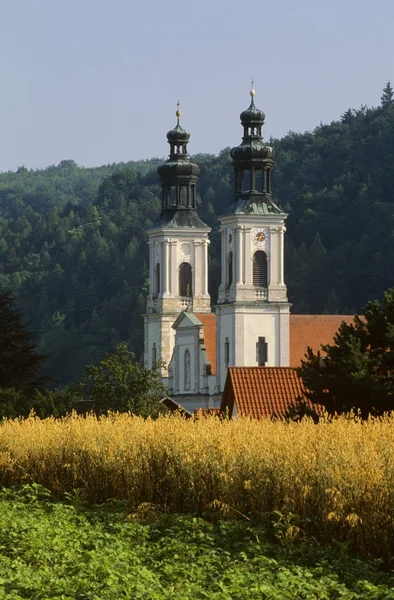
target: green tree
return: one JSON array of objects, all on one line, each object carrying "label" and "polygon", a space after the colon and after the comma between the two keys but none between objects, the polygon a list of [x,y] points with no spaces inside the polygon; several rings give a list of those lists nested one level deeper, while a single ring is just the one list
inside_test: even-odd
[{"label": "green tree", "polygon": [[381,97],[381,103],[383,107],[389,106],[390,105],[394,103],[394,91],[391,85],[392,84],[389,80],[383,90],[383,93]]},{"label": "green tree", "polygon": [[22,313],[14,308],[12,297],[7,293],[4,292],[0,294],[0,388],[13,388],[17,390],[32,391],[36,388],[41,388],[47,379],[40,375],[42,364],[47,356],[37,353],[37,345],[32,341],[32,336],[23,322],[23,317]]},{"label": "green tree", "polygon": [[88,365],[85,369],[85,374],[81,382],[77,383],[74,388],[84,399],[92,402],[95,413],[104,414],[109,411],[130,412],[134,414],[145,416],[156,416],[164,411],[159,401],[166,393],[166,389],[162,382],[159,369],[146,370],[136,362],[134,354],[129,351],[126,343],[122,342],[117,345],[115,353],[106,355],[98,365]]},{"label": "green tree", "polygon": [[363,317],[355,316],[352,324],[342,323],[334,338],[334,344],[321,345],[325,355],[324,357],[319,350],[316,354],[308,347],[306,357],[298,371],[307,389],[307,397],[314,403],[322,404],[330,414],[348,412],[353,409],[360,412],[364,419],[370,414],[377,415],[394,409],[394,288],[385,292],[383,305],[378,301],[371,301],[363,308]]}]

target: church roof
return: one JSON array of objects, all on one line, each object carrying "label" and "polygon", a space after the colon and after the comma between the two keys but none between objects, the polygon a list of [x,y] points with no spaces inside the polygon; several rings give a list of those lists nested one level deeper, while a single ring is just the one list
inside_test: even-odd
[{"label": "church roof", "polygon": [[178,209],[163,209],[154,224],[149,229],[189,229],[187,228],[196,229],[210,229],[200,218],[196,210],[192,209]]},{"label": "church roof", "polygon": [[290,315],[290,334],[289,338],[290,348],[290,367],[299,367],[304,356],[309,345],[315,353],[321,349],[321,344],[332,344],[334,336],[343,320],[349,324],[353,321],[353,316],[349,315]]},{"label": "church roof", "polygon": [[196,313],[195,315],[204,326],[204,340],[209,360],[211,364],[211,371],[212,375],[216,374],[216,315],[213,313]]},{"label": "church roof", "polygon": [[[321,344],[329,344],[333,343],[333,339],[342,321],[349,323],[353,322],[353,316],[349,315],[290,315],[290,367],[299,367],[309,345],[315,353],[321,349]],[[207,351],[208,357],[211,363],[212,370],[212,374],[216,374],[216,315],[213,313],[194,313],[204,327],[204,339]]]},{"label": "church roof", "polygon": [[229,207],[223,212],[223,215],[233,214],[262,215],[276,215],[287,216],[275,203],[272,199],[268,199],[262,195],[254,194],[250,194],[249,196],[235,197]]},{"label": "church roof", "polygon": [[191,312],[185,310],[181,312],[175,321],[172,326],[173,329],[176,329],[180,323],[184,320],[190,321],[189,322],[188,326],[196,326],[194,325],[201,326],[201,323],[202,324],[198,317],[195,313]]},{"label": "church roof", "polygon": [[[329,344],[333,343],[333,339],[342,321],[349,323],[353,322],[353,316],[349,315],[290,315],[290,368],[299,367],[309,345],[315,353],[321,349],[321,344]],[[216,315],[213,313],[193,313],[185,311],[178,318],[172,327],[175,327],[185,316],[189,319],[192,325],[203,325],[204,340],[208,357],[211,364],[211,373],[216,375]],[[262,367],[266,369],[272,369],[275,367]],[[249,367],[253,369],[257,367]]]},{"label": "church roof", "polygon": [[229,367],[221,403],[221,412],[228,412],[231,418],[235,407],[237,416],[249,416],[256,419],[268,418],[274,416],[280,418],[285,417],[290,407],[300,398],[310,406],[314,406],[305,398],[305,389],[302,382],[295,369],[290,367]]}]

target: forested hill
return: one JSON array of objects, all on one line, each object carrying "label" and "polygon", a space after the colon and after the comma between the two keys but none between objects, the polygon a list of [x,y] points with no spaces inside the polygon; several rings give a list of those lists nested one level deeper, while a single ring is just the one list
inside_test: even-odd
[{"label": "forested hill", "polygon": [[[143,343],[143,319],[148,278],[146,231],[160,209],[160,188],[156,172],[159,159],[86,170],[70,160],[40,171],[31,171],[21,168],[15,173],[0,174],[0,289],[13,291],[39,342],[40,351],[48,354],[47,371],[60,384],[69,383],[79,375],[84,365],[98,361],[105,352],[113,350],[120,340],[128,340],[137,355],[141,355]],[[275,192],[281,206],[289,213],[286,238],[286,279],[294,312],[326,313],[358,311],[367,300],[379,297],[383,290],[393,285],[394,243],[394,108],[391,95],[379,108],[348,110],[339,121],[319,126],[311,133],[290,133],[281,140],[273,140],[276,150]],[[213,228],[210,264],[211,295],[215,301],[219,269],[218,216],[229,203],[232,195],[232,169],[227,148],[218,156],[198,155],[192,158],[202,167],[199,188],[201,217]]]}]

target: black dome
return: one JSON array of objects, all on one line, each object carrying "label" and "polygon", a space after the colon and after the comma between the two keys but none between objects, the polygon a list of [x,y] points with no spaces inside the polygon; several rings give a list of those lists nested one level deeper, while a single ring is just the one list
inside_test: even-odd
[{"label": "black dome", "polygon": [[176,144],[184,144],[189,142],[190,138],[190,134],[179,125],[179,120],[175,128],[167,132],[167,139],[169,143]]},{"label": "black dome", "polygon": [[245,142],[238,146],[231,149],[230,153],[233,161],[237,162],[242,161],[247,161],[252,159],[257,160],[273,160],[274,156],[274,150],[271,146],[267,146],[263,143],[261,139],[255,139],[247,142]]},{"label": "black dome", "polygon": [[176,181],[180,179],[187,178],[198,178],[200,171],[199,165],[186,161],[172,161],[170,160],[163,164],[158,167],[157,171],[161,181],[163,182],[168,181]]},{"label": "black dome", "polygon": [[251,103],[249,107],[244,111],[240,115],[241,122],[245,126],[262,126],[264,122],[265,118],[265,114],[262,110],[257,109],[254,103],[254,94],[251,93]]}]

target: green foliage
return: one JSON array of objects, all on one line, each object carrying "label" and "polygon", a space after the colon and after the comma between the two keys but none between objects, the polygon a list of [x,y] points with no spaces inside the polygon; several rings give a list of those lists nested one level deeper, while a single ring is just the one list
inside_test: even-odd
[{"label": "green foliage", "polygon": [[11,419],[19,417],[28,417],[31,412],[41,418],[46,418],[50,416],[60,417],[70,410],[78,398],[72,389],[50,391],[46,390],[36,390],[28,392],[19,389],[11,388],[0,388],[0,419],[8,418]]},{"label": "green foliage", "polygon": [[33,485],[16,492],[3,490],[0,503],[0,599],[19,600],[23,598],[73,600],[88,598],[111,600],[117,598],[149,600],[183,600],[205,598],[212,600],[338,600],[389,600],[394,583],[393,575],[380,571],[378,563],[362,561],[349,555],[344,547],[321,547],[311,540],[295,540],[286,534],[293,525],[277,515],[274,537],[264,526],[247,523],[218,522],[214,524],[193,517],[161,515],[154,506],[140,507],[137,513],[127,513],[126,506],[119,504],[88,508],[79,502],[75,504],[50,504],[45,488]]},{"label": "green foliage", "polygon": [[319,350],[316,354],[308,347],[307,357],[298,371],[308,389],[307,396],[313,402],[323,404],[330,414],[348,412],[353,409],[365,418],[370,414],[380,415],[387,411],[394,410],[394,289],[390,289],[384,295],[383,306],[377,301],[370,301],[363,310],[363,317],[355,316],[352,324],[343,322],[334,338],[334,344],[321,346],[326,354],[323,358]]},{"label": "green foliage", "polygon": [[394,91],[391,85],[390,81],[388,81],[384,89],[383,88],[383,93],[381,99],[382,106],[385,107],[389,106],[394,103]]},{"label": "green foliage", "polygon": [[37,345],[32,341],[32,337],[22,320],[22,313],[14,308],[13,304],[13,300],[9,294],[4,292],[0,294],[0,388],[14,388],[18,390],[31,391],[38,387],[42,386],[45,380],[40,374],[42,363],[46,357],[37,353]]},{"label": "green foliage", "polygon": [[319,420],[319,417],[317,413],[305,400],[301,398],[297,398],[295,404],[290,406],[285,415],[285,419],[291,421],[299,421],[305,417],[311,417],[316,424]]},{"label": "green foliage", "polygon": [[126,343],[119,343],[115,353],[107,354],[100,362],[98,366],[90,365],[86,367],[84,379],[73,387],[75,391],[93,404],[94,411],[99,414],[104,414],[109,411],[128,412],[143,416],[157,416],[164,411],[159,401],[167,392],[162,382],[159,370],[155,368],[146,370],[136,362],[134,354],[129,351]]}]

